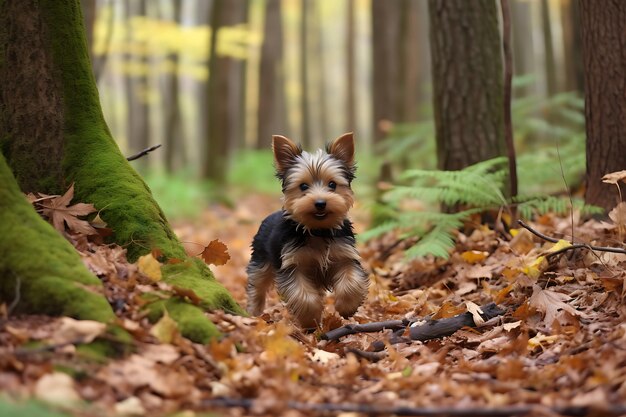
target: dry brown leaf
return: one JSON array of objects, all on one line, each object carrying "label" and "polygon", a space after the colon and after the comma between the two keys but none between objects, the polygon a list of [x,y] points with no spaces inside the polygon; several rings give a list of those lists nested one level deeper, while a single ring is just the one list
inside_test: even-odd
[{"label": "dry brown leaf", "polygon": [[74,195],[74,185],[73,183],[64,195],[52,198],[41,202],[42,210],[42,214],[49,218],[56,230],[65,231],[65,224],[70,231],[82,234],[89,235],[97,234],[96,230],[86,221],[78,218],[77,216],[84,216],[96,211],[95,207],[91,204],[79,203],[69,206]]},{"label": "dry brown leaf", "polygon": [[612,184],[616,184],[620,181],[622,181],[626,182],[626,170],[621,170],[623,171],[619,171],[607,174],[602,177],[602,181],[605,183]]},{"label": "dry brown leaf", "polygon": [[60,325],[53,335],[53,342],[57,344],[72,343],[90,343],[97,337],[103,334],[106,330],[106,324],[90,320],[76,320],[69,317],[63,317],[59,319]]},{"label": "dry brown leaf", "polygon": [[480,314],[483,313],[482,309],[478,305],[471,301],[468,301],[464,304],[466,304],[467,309],[472,315],[475,324],[478,326],[482,325],[485,321]]},{"label": "dry brown leaf", "polygon": [[211,265],[220,266],[226,264],[230,258],[227,246],[223,243],[217,239],[215,239],[206,246],[201,254],[202,259],[208,264]]},{"label": "dry brown leaf", "polygon": [[537,285],[533,285],[533,293],[529,300],[529,305],[544,313],[544,322],[547,326],[551,326],[556,317],[559,310],[563,310],[567,311],[573,315],[580,316],[584,314],[565,302],[570,300],[570,297],[565,294],[556,292],[555,291],[543,289]]}]

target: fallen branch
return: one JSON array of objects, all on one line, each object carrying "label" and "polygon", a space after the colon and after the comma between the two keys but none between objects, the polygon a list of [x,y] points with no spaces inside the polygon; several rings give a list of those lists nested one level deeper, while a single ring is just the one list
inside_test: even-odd
[{"label": "fallen branch", "polygon": [[[435,320],[428,318],[425,319],[425,323],[420,325],[411,325],[409,328],[409,337],[403,337],[404,329],[394,332],[389,339],[389,344],[408,343],[415,341],[426,341],[449,336],[464,327],[477,327],[471,312],[466,312],[453,317]],[[504,314],[505,310],[502,309],[494,303],[490,303],[481,307],[482,313],[479,314],[485,322],[497,316]],[[385,343],[381,341],[374,341],[369,349],[376,352],[381,351],[385,348]]]},{"label": "fallen branch", "polygon": [[[572,244],[572,245],[555,252],[548,255],[550,256],[554,256],[563,252],[570,250],[582,248],[598,251],[617,253],[626,254],[626,249],[611,247],[603,247],[586,244]],[[518,224],[526,229],[536,236],[544,240],[548,241],[552,243],[556,243],[560,240],[546,235],[534,229],[521,220],[518,220]]]},{"label": "fallen branch", "polygon": [[[394,330],[389,340],[389,344],[406,343],[413,341],[425,341],[450,335],[464,327],[476,327],[472,314],[469,311],[450,318],[440,319],[434,320],[427,317],[420,319],[413,319],[393,320],[360,324],[351,324],[332,330],[321,335],[321,338],[325,340],[336,340],[344,336],[358,333],[371,332],[377,332],[388,329]],[[492,318],[503,314],[504,310],[500,308],[493,302],[481,307],[482,312],[480,315],[486,321]],[[372,351],[377,352],[383,350],[385,345],[383,341],[377,341],[372,344]],[[409,327],[409,338],[403,336],[407,327]],[[424,324],[416,324],[423,320]]]},{"label": "fallen branch", "polygon": [[132,161],[140,158],[157,149],[161,147],[162,146],[161,144],[157,144],[157,145],[152,146],[143,150],[136,154],[130,156],[126,158],[128,162],[129,161]]},{"label": "fallen branch", "polygon": [[[371,415],[424,416],[444,416],[463,417],[467,416],[480,417],[491,417],[524,416],[530,414],[555,414],[574,417],[583,417],[595,415],[616,416],[626,413],[626,405],[611,406],[602,409],[591,407],[577,406],[555,407],[549,407],[538,405],[530,405],[475,408],[462,407],[428,407],[390,406],[356,403],[309,403],[294,401],[288,401],[284,404],[286,409],[309,412],[323,413],[338,412],[346,412],[359,413]],[[201,406],[207,409],[213,410],[217,407],[228,408],[243,408],[248,410],[254,407],[256,400],[248,398],[214,398],[202,401]]]}]

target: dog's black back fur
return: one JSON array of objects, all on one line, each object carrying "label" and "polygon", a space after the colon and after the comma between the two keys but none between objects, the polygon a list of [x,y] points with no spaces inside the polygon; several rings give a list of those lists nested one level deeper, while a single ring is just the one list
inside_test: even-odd
[{"label": "dog's black back fur", "polygon": [[281,269],[282,264],[281,255],[282,249],[287,245],[291,245],[296,249],[305,245],[308,236],[321,237],[331,239],[343,240],[346,244],[355,245],[355,237],[352,224],[347,218],[340,229],[316,229],[308,231],[301,227],[294,221],[286,218],[284,210],[279,210],[265,218],[253,240],[252,245],[251,266],[258,266],[270,262],[277,271]]}]

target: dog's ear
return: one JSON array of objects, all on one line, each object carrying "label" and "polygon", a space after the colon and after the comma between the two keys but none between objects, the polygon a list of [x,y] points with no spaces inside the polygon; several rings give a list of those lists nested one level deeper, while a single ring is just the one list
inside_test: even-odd
[{"label": "dog's ear", "polygon": [[302,153],[302,149],[292,141],[286,137],[279,135],[274,135],[272,138],[272,145],[277,173],[283,174],[289,166],[293,164],[296,158]]},{"label": "dog's ear", "polygon": [[347,165],[350,166],[354,165],[354,139],[353,132],[348,132],[340,136],[330,143],[327,148],[327,152],[332,155],[336,158],[342,161]]}]

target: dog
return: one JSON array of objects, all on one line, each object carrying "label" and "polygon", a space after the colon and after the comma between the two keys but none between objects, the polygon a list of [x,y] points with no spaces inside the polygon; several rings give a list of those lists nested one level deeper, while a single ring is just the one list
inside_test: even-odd
[{"label": "dog", "polygon": [[283,208],[265,218],[253,240],[251,260],[247,268],[247,310],[251,315],[260,316],[264,310],[267,291],[274,282],[290,313],[303,328],[319,328],[324,307],[324,297],[327,290],[333,291],[335,298],[335,309],[344,318],[352,316],[367,296],[369,279],[360,262],[360,256],[355,246],[355,237],[352,224],[347,215],[354,202],[351,184],[355,176],[354,147],[353,133],[346,133],[334,140],[323,149],[310,154],[284,136],[274,135],[272,143],[276,174],[282,184]]}]

